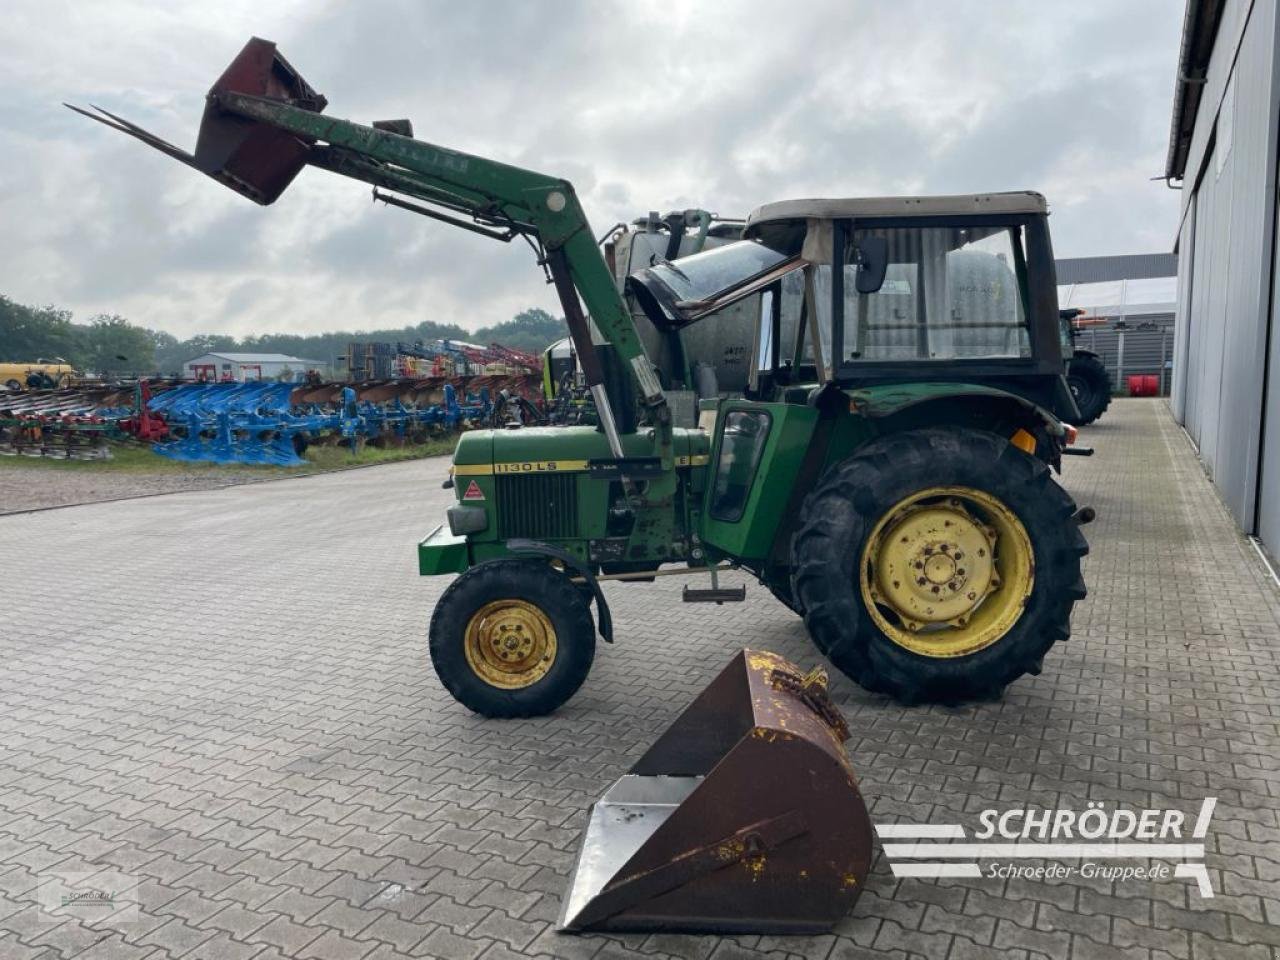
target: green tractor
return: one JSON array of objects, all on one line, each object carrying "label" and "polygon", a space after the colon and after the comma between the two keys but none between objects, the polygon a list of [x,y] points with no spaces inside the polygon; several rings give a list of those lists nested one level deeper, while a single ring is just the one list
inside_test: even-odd
[{"label": "green tractor", "polygon": [[[1049,472],[1071,441],[1075,407],[1065,383],[1046,203],[1038,194],[795,201],[765,205],[750,215],[741,239],[678,261],[656,260],[629,279],[631,292],[660,337],[682,343],[696,326],[748,299],[755,304],[741,396],[728,398],[696,381],[691,357],[662,383],[569,182],[415,140],[407,120],[360,124],[321,116],[326,103],[266,41],[252,39],[212,89],[194,156],[111,114],[91,115],[264,204],[273,202],[305,165],[316,166],[372,184],[379,200],[503,241],[528,240],[557,290],[597,422],[593,425],[468,432],[457,443],[452,470],[457,503],[417,548],[421,574],[455,576],[435,606],[429,650],[441,682],[463,705],[490,717],[536,716],[555,710],[579,689],[594,659],[597,635],[612,643],[614,631],[602,580],[647,580],[674,572],[711,575],[711,589],[684,589],[685,601],[723,603],[742,599],[745,591],[719,588],[714,577],[728,567],[748,570],[802,617],[818,648],[856,682],[909,703],[995,697],[1021,674],[1038,672],[1048,648],[1069,635],[1071,607],[1085,595],[1080,563],[1088,548],[1079,528],[1087,518]],[[678,427],[669,397],[693,395],[697,420]]]},{"label": "green tractor", "polygon": [[1066,377],[1080,416],[1073,422],[1080,426],[1088,425],[1099,419],[1109,406],[1112,398],[1113,386],[1110,376],[1098,353],[1080,348],[1077,343],[1079,332],[1082,326],[1105,324],[1105,319],[1085,318],[1083,309],[1073,308],[1059,311],[1062,347],[1066,364]]}]

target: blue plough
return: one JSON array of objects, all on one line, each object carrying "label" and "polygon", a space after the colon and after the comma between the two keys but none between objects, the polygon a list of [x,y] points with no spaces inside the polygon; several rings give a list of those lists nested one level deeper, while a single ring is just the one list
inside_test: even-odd
[{"label": "blue plough", "polygon": [[443,384],[441,403],[405,403],[399,394],[386,399],[362,399],[361,393],[377,394],[376,390],[344,386],[338,391],[317,391],[291,383],[261,381],[184,384],[151,397],[148,408],[166,419],[171,439],[153,445],[154,452],[176,460],[297,466],[306,462],[302,455],[309,444],[329,437],[349,444],[354,451],[363,440],[402,442],[413,438],[480,425],[490,416],[492,409],[488,388],[460,400],[452,384]]}]

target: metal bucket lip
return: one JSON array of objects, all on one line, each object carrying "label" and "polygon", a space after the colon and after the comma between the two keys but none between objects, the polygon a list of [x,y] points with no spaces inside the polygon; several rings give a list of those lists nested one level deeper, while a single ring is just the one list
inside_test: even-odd
[{"label": "metal bucket lip", "polygon": [[[704,777],[645,776],[624,773],[589,810],[587,826],[584,830],[556,927],[557,931],[571,931],[577,929],[570,924],[662,823],[703,781]],[[592,848],[592,844],[611,831],[611,822],[614,827],[621,826],[623,840],[605,856],[607,845]]]}]

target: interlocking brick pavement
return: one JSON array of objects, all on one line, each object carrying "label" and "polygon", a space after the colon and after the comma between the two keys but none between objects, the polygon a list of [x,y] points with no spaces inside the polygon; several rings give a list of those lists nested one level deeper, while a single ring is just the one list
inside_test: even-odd
[{"label": "interlocking brick pavement", "polygon": [[[445,582],[415,575],[414,540],[442,518],[445,460],[0,518],[0,547],[5,557],[0,645],[0,957],[242,958],[565,957],[775,957],[1274,958],[1280,955],[1280,599],[1265,570],[1232,525],[1161,403],[1121,400],[1084,436],[1098,456],[1067,463],[1066,484],[1079,502],[1097,507],[1086,573],[1092,595],[1076,609],[1074,639],[1051,652],[1041,677],[1018,680],[998,704],[903,709],[835,677],[833,689],[854,730],[849,746],[875,821],[963,821],[994,805],[1166,805],[1193,812],[1206,794],[1220,798],[1206,856],[1218,896],[1201,900],[1189,882],[895,880],[881,855],[854,913],[829,937],[562,936],[552,928],[586,809],[743,644],[760,645],[808,664],[817,660],[799,621],[755,586],[744,605],[681,607],[672,583],[608,586],[619,642],[602,649],[583,691],[555,717],[515,722],[483,721],[452,702],[432,676],[424,648],[427,616]],[[40,912],[36,890],[51,874],[108,869],[136,877],[141,908],[129,922]]]}]

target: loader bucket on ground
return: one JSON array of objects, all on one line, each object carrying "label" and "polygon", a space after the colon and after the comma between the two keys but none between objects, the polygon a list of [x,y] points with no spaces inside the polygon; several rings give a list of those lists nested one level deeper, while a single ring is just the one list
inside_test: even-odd
[{"label": "loader bucket on ground", "polygon": [[93,108],[102,116],[68,105],[73,110],[127,134],[200,171],[264,206],[275,201],[306,163],[313,142],[268,124],[231,113],[219,107],[218,96],[227,93],[245,94],[283,102],[319,113],[328,104],[277,51],[274,43],[253,37],[209,90],[194,156],[100,107]]},{"label": "loader bucket on ground", "polygon": [[612,785],[592,810],[559,921],[562,930],[587,930],[809,933],[826,931],[848,912],[860,893],[870,865],[872,846],[871,824],[843,743],[849,736],[842,717],[827,696],[825,672],[805,673],[776,654],[745,649],[718,675],[626,775]]}]

